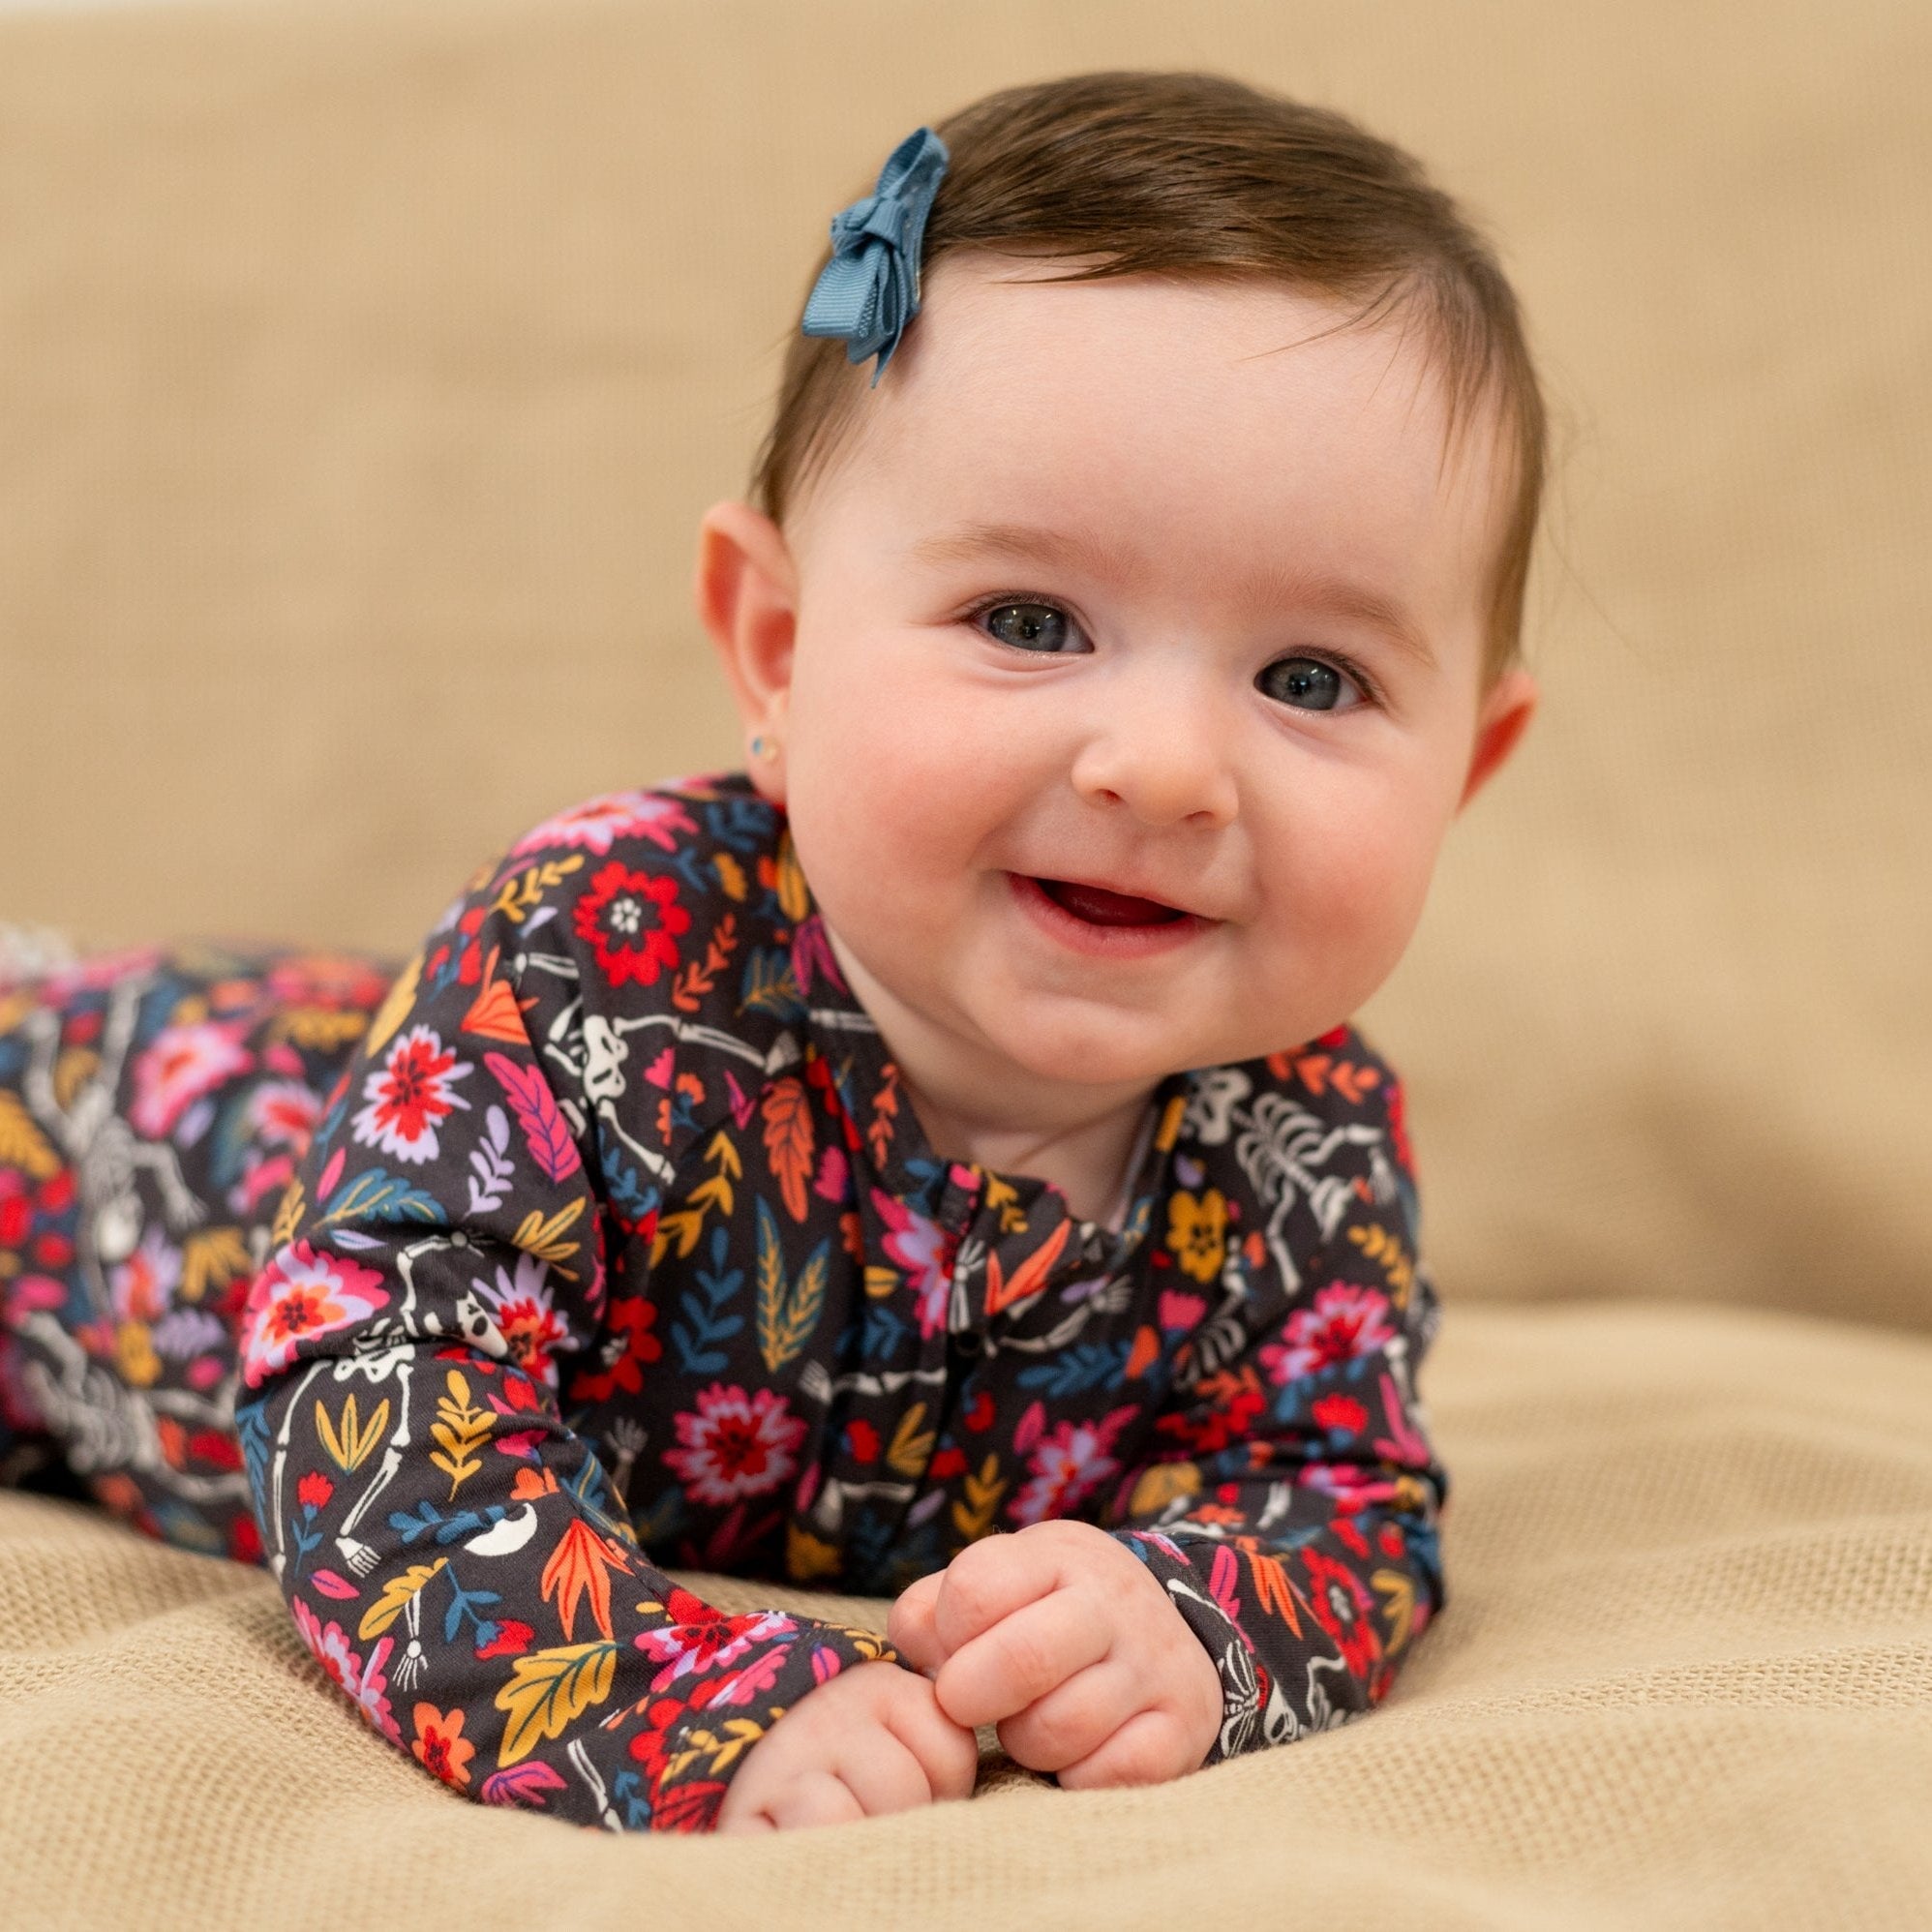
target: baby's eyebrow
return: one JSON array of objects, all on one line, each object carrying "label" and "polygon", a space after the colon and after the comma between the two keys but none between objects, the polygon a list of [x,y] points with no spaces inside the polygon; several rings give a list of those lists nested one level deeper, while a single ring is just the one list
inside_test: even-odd
[{"label": "baby's eyebrow", "polygon": [[[931,564],[970,562],[993,557],[1115,576],[1128,574],[1130,559],[1121,552],[1083,533],[1024,525],[978,522],[918,541],[912,548],[915,560]],[[1398,601],[1372,587],[1335,576],[1303,574],[1288,567],[1261,565],[1247,588],[1257,606],[1272,609],[1314,609],[1368,624],[1425,669],[1436,669],[1436,659],[1424,631]]]},{"label": "baby's eyebrow", "polygon": [[965,562],[995,557],[1038,562],[1050,567],[1077,567],[1102,574],[1120,569],[1127,560],[1120,553],[1081,532],[1058,530],[1020,524],[975,522],[942,534],[927,537],[913,545],[914,559],[929,563]]}]

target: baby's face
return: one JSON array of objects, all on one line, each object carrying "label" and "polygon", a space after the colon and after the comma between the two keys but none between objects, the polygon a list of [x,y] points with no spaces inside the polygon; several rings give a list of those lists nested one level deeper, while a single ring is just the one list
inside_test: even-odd
[{"label": "baby's face", "polygon": [[1340,329],[1341,309],[1277,286],[1015,282],[957,257],[941,264],[889,378],[863,401],[865,419],[786,525],[797,633],[765,722],[783,748],[760,781],[787,805],[801,864],[838,948],[870,1002],[997,1077],[1118,1087],[1300,1043],[1350,1015],[1397,963],[1419,917],[1442,835],[1469,786],[1472,758],[1526,716],[1532,689],[1520,673],[1484,692],[1485,578],[1502,509],[1490,435],[1465,436],[1445,457],[1444,404],[1417,331]]}]

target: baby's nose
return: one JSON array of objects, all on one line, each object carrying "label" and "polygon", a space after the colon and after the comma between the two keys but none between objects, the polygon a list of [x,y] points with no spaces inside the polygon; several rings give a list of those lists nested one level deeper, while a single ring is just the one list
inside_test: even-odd
[{"label": "baby's nose", "polygon": [[1087,736],[1073,766],[1075,791],[1093,803],[1123,805],[1149,827],[1218,829],[1231,822],[1237,810],[1238,793],[1228,748],[1228,720],[1215,716],[1215,708],[1199,693],[1171,688],[1134,693],[1109,706]]}]

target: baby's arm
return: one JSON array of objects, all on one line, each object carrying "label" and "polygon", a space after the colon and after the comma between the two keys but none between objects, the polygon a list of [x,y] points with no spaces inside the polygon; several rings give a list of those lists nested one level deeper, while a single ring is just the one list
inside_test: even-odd
[{"label": "baby's arm", "polygon": [[[1003,1745],[1020,1762],[1074,1784],[1144,1783],[1335,1726],[1386,1696],[1399,1659],[1444,1601],[1435,1527],[1449,1481],[1424,1435],[1412,1378],[1434,1329],[1436,1300],[1416,1257],[1409,1192],[1377,1200],[1373,1179],[1390,1169],[1361,1157],[1359,1141],[1343,1151],[1347,1205],[1292,1296],[1254,1297],[1273,1312],[1214,1373],[1177,1361],[1173,1399],[1156,1425],[1179,1452],[1128,1473],[1103,1523],[1049,1522],[978,1543],[900,1596],[889,1627],[893,1643],[934,1679],[942,1708],[962,1722],[998,1722]],[[1203,1687],[1212,1687],[1211,1717],[1201,1720]]]},{"label": "baby's arm", "polygon": [[[584,1163],[599,1147],[599,1122],[583,1089],[579,987],[567,942],[514,865],[478,885],[376,1020],[329,1108],[276,1228],[277,1249],[257,1282],[243,1324],[244,1401],[236,1413],[268,1559],[307,1644],[372,1727],[466,1796],[615,1829],[706,1829],[750,1751],[805,1694],[847,1668],[896,1654],[874,1634],[775,1612],[727,1616],[675,1585],[644,1554],[593,1446],[565,1423],[558,1380],[573,1358],[621,1373],[627,1348],[652,1353],[637,1279],[607,1281],[602,1209]],[[605,1319],[619,1296],[637,1321]]]}]

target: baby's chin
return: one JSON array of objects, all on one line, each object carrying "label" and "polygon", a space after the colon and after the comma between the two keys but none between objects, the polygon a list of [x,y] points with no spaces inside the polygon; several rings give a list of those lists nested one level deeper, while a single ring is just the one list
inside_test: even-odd
[{"label": "baby's chin", "polygon": [[1170,1075],[1272,1050],[1264,1045],[1252,1053],[1235,1050],[1240,1043],[1227,1034],[1210,1038],[1198,1029],[1180,1027],[1146,1014],[1094,1003],[1062,1000],[1041,1004],[1045,1010],[1020,1014],[1011,1008],[987,1016],[983,1029],[991,1045],[1020,1072],[1041,1083],[1101,1091],[1154,1087]]}]

